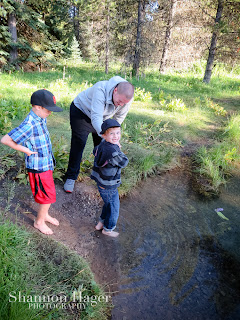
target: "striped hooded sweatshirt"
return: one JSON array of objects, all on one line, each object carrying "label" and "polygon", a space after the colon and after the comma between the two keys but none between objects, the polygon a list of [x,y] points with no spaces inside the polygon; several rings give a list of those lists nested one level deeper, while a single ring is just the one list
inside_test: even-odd
[{"label": "striped hooded sweatshirt", "polygon": [[108,189],[118,187],[121,183],[121,169],[127,166],[128,162],[128,159],[124,153],[120,149],[118,145],[110,143],[104,140],[98,145],[98,146],[94,148],[93,153],[95,157],[94,162],[94,166],[91,174],[91,178],[97,182],[97,184],[104,188]]}]

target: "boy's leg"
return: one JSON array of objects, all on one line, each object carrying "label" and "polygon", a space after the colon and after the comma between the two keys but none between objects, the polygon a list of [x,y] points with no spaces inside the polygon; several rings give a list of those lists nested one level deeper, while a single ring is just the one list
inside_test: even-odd
[{"label": "boy's leg", "polygon": [[104,203],[104,215],[105,213],[104,226],[102,232],[105,236],[106,235],[113,237],[117,237],[120,233],[113,231],[116,227],[117,222],[119,215],[120,202],[119,199],[118,189],[114,189],[109,189],[101,190],[100,188],[100,193],[103,199]]},{"label": "boy's leg", "polygon": [[102,230],[104,226],[104,221],[106,217],[107,211],[107,204],[105,204],[106,199],[105,195],[106,191],[107,190],[98,185],[98,189],[101,196],[104,202],[103,209],[102,207],[102,212],[98,223],[95,227],[96,230]]},{"label": "boy's leg", "polygon": [[119,233],[115,231],[105,231],[105,229],[103,229],[102,232],[102,234],[112,237],[115,237],[113,238],[118,237]]},{"label": "boy's leg", "polygon": [[43,233],[48,235],[53,234],[53,231],[47,226],[45,222],[49,220],[46,220],[48,215],[48,211],[51,205],[52,204],[39,204],[39,208],[36,221],[34,223],[34,227],[36,228]]},{"label": "boy's leg", "polygon": [[59,224],[58,220],[50,216],[48,213],[51,203],[54,203],[56,200],[56,194],[54,182],[52,172],[51,170],[44,172],[40,173],[36,173],[28,172],[31,187],[34,197],[35,201],[39,204],[39,208],[36,221],[34,223],[34,227],[41,231],[42,233],[47,234],[53,234],[52,230],[46,225],[46,222],[52,223],[54,225],[58,226]]},{"label": "boy's leg", "polygon": [[102,209],[102,213],[99,219],[99,221],[97,225],[95,227],[96,230],[102,230],[104,226],[104,221],[106,217],[107,209],[107,205],[106,207],[105,202]]},{"label": "boy's leg", "polygon": [[106,231],[110,230],[114,230],[118,221],[120,204],[118,190],[117,188],[115,189],[110,189],[109,192],[108,197],[108,201],[106,213],[106,217],[104,221],[104,226]]},{"label": "boy's leg", "polygon": [[59,224],[59,221],[55,218],[54,218],[47,213],[45,220],[45,222],[48,222],[56,226],[60,225]]},{"label": "boy's leg", "polygon": [[102,221],[99,221],[97,225],[96,224],[95,229],[99,231],[100,230],[102,230],[104,225]]}]

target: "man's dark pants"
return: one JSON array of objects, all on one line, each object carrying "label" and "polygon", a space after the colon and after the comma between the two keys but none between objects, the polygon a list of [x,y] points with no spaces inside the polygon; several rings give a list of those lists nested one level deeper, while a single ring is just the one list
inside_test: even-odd
[{"label": "man's dark pants", "polygon": [[68,179],[76,180],[78,176],[80,168],[80,164],[82,159],[82,155],[86,144],[89,133],[92,133],[94,147],[98,145],[101,142],[102,138],[98,136],[96,132],[91,123],[91,119],[85,115],[82,111],[75,106],[72,101],[70,108],[70,123],[72,131],[71,145],[68,168],[67,170],[66,177]]}]

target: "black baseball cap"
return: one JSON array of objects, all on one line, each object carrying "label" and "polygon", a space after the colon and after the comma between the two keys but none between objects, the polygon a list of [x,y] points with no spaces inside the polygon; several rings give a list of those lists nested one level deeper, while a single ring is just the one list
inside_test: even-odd
[{"label": "black baseball cap", "polygon": [[107,129],[115,127],[121,127],[121,125],[114,119],[108,119],[104,121],[101,126],[102,132],[101,130],[100,134],[104,134],[105,133]]},{"label": "black baseball cap", "polygon": [[49,91],[44,89],[42,89],[34,92],[31,97],[30,103],[33,105],[38,105],[43,107],[50,111],[56,112],[60,112],[64,110],[57,106],[56,105],[56,99],[54,95]]}]

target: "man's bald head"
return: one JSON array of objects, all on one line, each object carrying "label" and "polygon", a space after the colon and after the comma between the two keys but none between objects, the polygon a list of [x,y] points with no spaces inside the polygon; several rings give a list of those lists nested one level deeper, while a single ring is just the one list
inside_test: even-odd
[{"label": "man's bald head", "polygon": [[134,87],[131,83],[127,82],[120,82],[117,86],[117,90],[119,95],[123,95],[129,100],[131,100],[134,94]]}]

